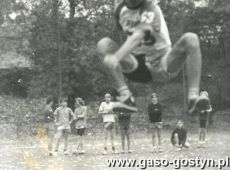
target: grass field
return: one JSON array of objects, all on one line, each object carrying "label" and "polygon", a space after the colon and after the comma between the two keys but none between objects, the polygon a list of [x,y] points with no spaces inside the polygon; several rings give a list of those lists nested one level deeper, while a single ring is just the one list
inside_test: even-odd
[{"label": "grass field", "polygon": [[[170,160],[188,158],[194,158],[199,157],[203,159],[207,158],[208,159],[225,159],[225,157],[230,156],[230,136],[229,129],[230,131],[229,123],[225,121],[217,121],[213,127],[209,131],[207,139],[207,148],[203,149],[197,148],[197,130],[195,125],[188,128],[189,133],[188,140],[191,145],[191,149],[186,149],[178,151],[170,145],[170,134],[173,128],[165,127],[163,130],[163,143],[164,153],[151,153],[151,135],[144,131],[133,132],[131,136],[132,138],[132,154],[114,154],[102,155],[103,149],[103,137],[100,132],[96,135],[87,135],[85,143],[86,155],[64,155],[62,151],[62,143],[60,146],[60,151],[58,157],[50,157],[48,156],[43,144],[39,142],[39,138],[35,136],[19,141],[12,141],[7,143],[7,141],[1,144],[0,153],[0,170],[73,170],[102,170],[131,169],[141,169],[141,167],[131,168],[109,168],[107,164],[107,159],[118,159],[123,158],[140,160],[141,159],[165,159]],[[70,150],[77,141],[78,140],[75,135],[71,135],[70,140]],[[168,167],[150,168],[145,169],[174,170],[173,165]],[[120,139],[118,134],[116,137],[116,147],[119,153],[120,147]],[[195,170],[202,169],[193,167],[187,168],[182,167],[181,170]],[[205,168],[209,170],[215,170],[219,168]],[[229,170],[230,167],[222,169]]]}]

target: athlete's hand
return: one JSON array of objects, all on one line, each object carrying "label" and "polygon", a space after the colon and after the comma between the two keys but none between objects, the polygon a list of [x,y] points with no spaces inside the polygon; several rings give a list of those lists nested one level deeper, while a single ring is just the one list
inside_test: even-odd
[{"label": "athlete's hand", "polygon": [[56,123],[55,121],[55,125],[58,126],[61,124],[57,122]]},{"label": "athlete's hand", "polygon": [[156,41],[156,40],[153,34],[153,27],[149,24],[144,23],[140,23],[136,28],[136,30],[134,31],[139,32],[143,34],[143,43],[147,45],[153,45]]},{"label": "athlete's hand", "polygon": [[135,31],[141,31],[144,35],[145,36],[146,36],[153,33],[153,29],[151,25],[149,24],[143,23],[141,23],[137,25],[135,29]]}]

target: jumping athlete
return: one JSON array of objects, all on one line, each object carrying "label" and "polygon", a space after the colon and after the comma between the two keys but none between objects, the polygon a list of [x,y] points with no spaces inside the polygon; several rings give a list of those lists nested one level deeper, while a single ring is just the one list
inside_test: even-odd
[{"label": "jumping athlete", "polygon": [[136,82],[147,83],[153,81],[166,81],[176,76],[184,64],[186,64],[186,71],[188,78],[188,113],[192,114],[196,108],[197,104],[201,105],[206,105],[208,102],[208,97],[203,96],[199,96],[202,61],[199,38],[195,33],[186,33],[179,39],[173,47],[172,46],[167,26],[161,10],[159,6],[155,1],[149,0],[122,0],[117,6],[115,12],[115,17],[118,25],[127,36],[126,40],[119,48],[119,45],[111,39],[107,37],[100,40],[97,45],[99,51],[103,57],[103,62],[109,71],[115,85],[115,87],[119,93],[118,101],[114,103],[113,108],[114,111],[123,112],[136,112],[137,108],[133,96],[128,87],[125,81],[125,77]]}]

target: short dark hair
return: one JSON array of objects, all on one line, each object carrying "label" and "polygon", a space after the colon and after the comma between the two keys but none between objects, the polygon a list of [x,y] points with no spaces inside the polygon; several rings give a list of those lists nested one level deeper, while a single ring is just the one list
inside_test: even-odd
[{"label": "short dark hair", "polygon": [[63,102],[67,102],[69,101],[65,98],[64,98],[60,100],[61,104]]}]

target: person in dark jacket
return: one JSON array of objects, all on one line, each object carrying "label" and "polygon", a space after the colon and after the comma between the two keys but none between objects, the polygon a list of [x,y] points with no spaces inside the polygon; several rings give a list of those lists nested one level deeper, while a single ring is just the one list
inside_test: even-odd
[{"label": "person in dark jacket", "polygon": [[118,114],[118,120],[120,128],[121,140],[122,145],[122,149],[121,153],[125,153],[125,137],[127,141],[127,153],[131,153],[130,146],[130,124],[131,114],[129,113],[124,113],[122,112]]},{"label": "person in dark jacket", "polygon": [[[152,101],[149,105],[148,108],[148,114],[149,122],[151,127],[152,137],[152,142],[153,148],[152,152],[161,152],[163,151],[161,145],[161,138],[162,120],[162,107],[160,103],[158,101],[157,95],[156,93],[152,93],[151,97]],[[157,148],[156,141],[156,135],[157,137],[158,142],[158,146]]]}]

